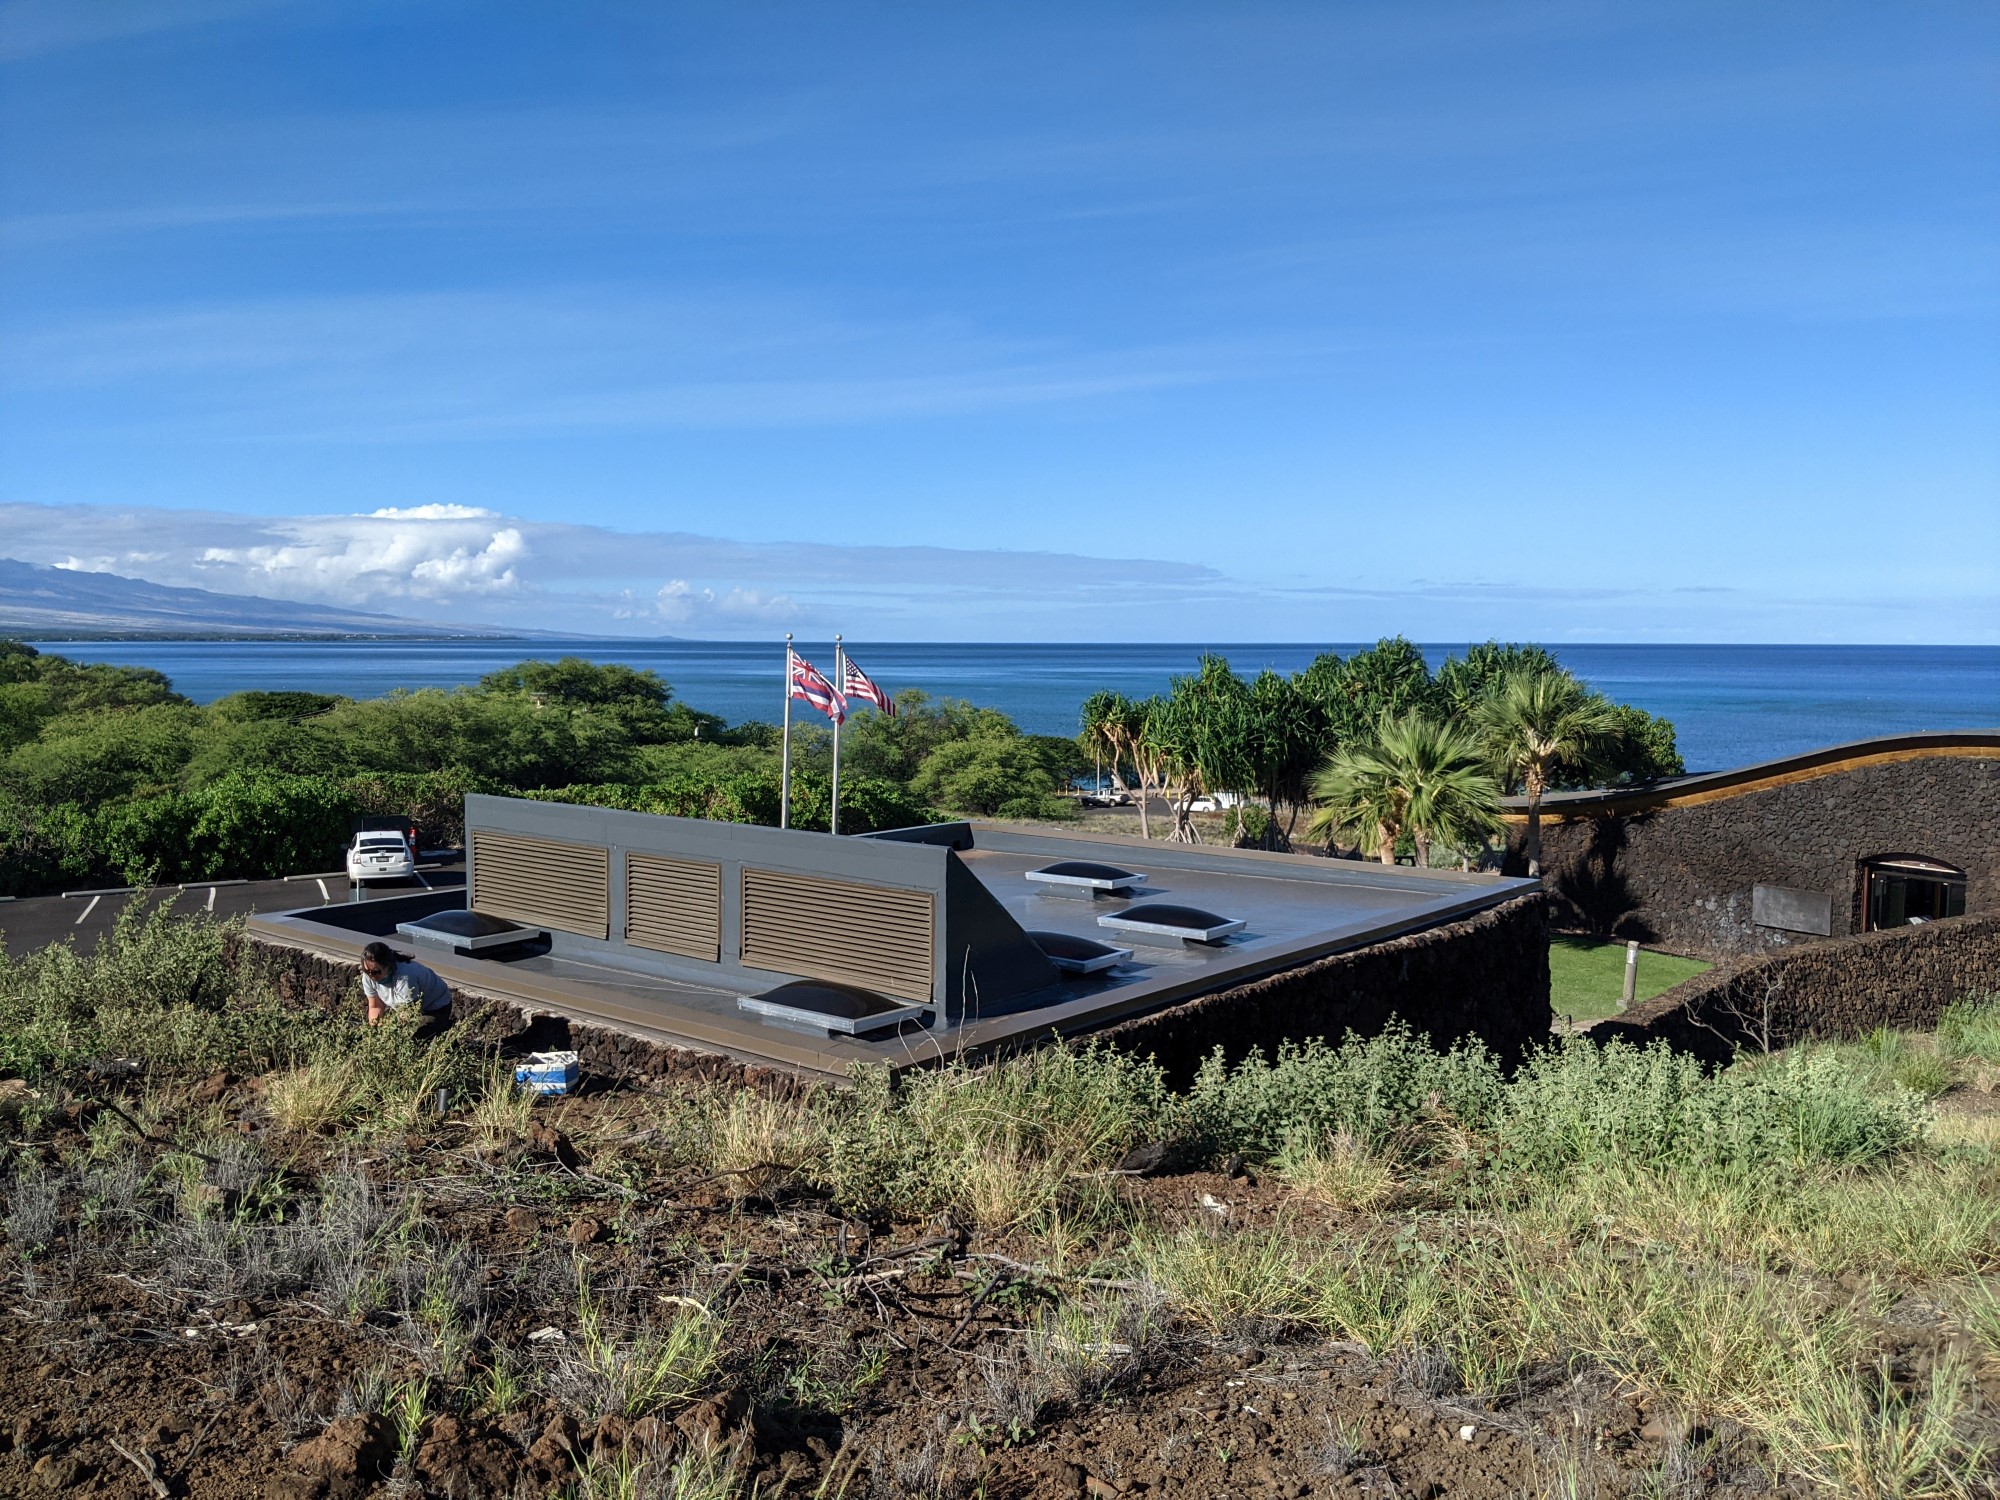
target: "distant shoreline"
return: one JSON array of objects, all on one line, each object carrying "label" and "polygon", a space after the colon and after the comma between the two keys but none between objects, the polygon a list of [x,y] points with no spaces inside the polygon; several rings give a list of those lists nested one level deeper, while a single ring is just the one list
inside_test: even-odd
[{"label": "distant shoreline", "polygon": [[584,638],[480,632],[445,633],[375,632],[254,632],[168,633],[137,631],[74,632],[61,635],[15,633],[0,628],[0,639],[12,639],[34,647],[105,642],[140,642],[154,644],[199,643],[329,643],[369,641],[427,643],[452,641],[503,642],[547,642]]}]

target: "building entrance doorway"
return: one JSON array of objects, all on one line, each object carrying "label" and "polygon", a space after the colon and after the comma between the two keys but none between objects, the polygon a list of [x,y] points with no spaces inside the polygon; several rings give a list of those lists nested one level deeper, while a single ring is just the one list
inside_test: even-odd
[{"label": "building entrance doorway", "polygon": [[1880,930],[1960,915],[1965,911],[1966,878],[1963,870],[1922,857],[1897,855],[1867,861],[1864,865],[1864,930]]}]

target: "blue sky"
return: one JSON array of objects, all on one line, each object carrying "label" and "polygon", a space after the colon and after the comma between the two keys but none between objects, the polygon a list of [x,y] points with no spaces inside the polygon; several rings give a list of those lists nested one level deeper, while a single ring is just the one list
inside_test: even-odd
[{"label": "blue sky", "polygon": [[0,4],[0,555],[400,613],[614,633],[749,636],[791,628],[905,639],[1419,639],[2000,641],[2000,8],[1983,4],[703,5],[14,0]]}]

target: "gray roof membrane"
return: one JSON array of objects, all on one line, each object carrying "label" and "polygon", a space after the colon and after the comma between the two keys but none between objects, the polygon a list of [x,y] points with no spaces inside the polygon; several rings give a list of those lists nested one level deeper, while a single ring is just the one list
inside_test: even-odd
[{"label": "gray roof membrane", "polygon": [[[853,838],[475,796],[468,799],[468,825],[611,846],[615,868],[623,850],[712,859],[724,865],[725,937],[721,962],[707,964],[631,947],[616,935],[603,942],[553,933],[548,952],[494,959],[442,951],[430,963],[454,985],[528,1006],[603,1021],[702,1050],[836,1076],[857,1060],[905,1064],[1052,1034],[1081,1032],[1497,905],[1537,885],[1529,880],[1083,834],[1039,827],[960,823]],[[802,869],[822,876],[933,892],[938,975],[928,1002],[885,996],[883,1005],[920,1010],[930,1021],[862,1035],[831,1035],[808,1019],[781,1026],[739,1004],[813,975],[746,968],[733,950],[732,871],[741,866]],[[408,899],[305,909],[251,919],[255,936],[351,959],[368,940],[430,911],[464,902],[463,892],[426,892]],[[1115,933],[1098,919],[1148,904],[1198,908],[1245,924],[1216,942],[1139,943],[1107,966],[1079,971],[1064,944],[1090,944],[1093,958],[1140,934]],[[1060,860],[1145,870],[1140,887],[1083,900],[1028,877]],[[800,932],[801,951],[839,940],[839,933]]]}]

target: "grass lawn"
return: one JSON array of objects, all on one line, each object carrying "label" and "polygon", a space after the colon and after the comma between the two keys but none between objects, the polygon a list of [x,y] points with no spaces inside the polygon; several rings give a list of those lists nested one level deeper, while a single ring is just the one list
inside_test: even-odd
[{"label": "grass lawn", "polygon": [[[1554,1011],[1572,1022],[1587,1022],[1606,1018],[1619,1012],[1627,947],[1623,942],[1571,937],[1555,937],[1550,943],[1551,1000]],[[1638,961],[1636,1000],[1645,1001],[1711,967],[1702,961],[1641,950]]]}]

